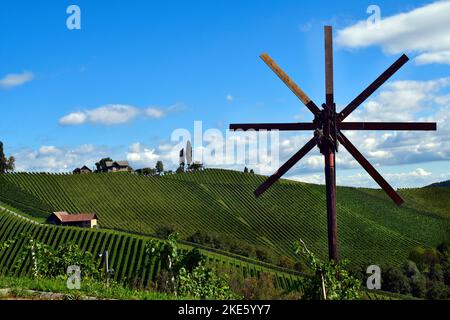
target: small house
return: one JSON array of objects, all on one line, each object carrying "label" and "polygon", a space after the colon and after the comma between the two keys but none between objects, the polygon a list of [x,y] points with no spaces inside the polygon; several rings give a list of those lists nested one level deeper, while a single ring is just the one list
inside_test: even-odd
[{"label": "small house", "polygon": [[47,223],[57,225],[70,226],[74,226],[88,228],[93,228],[97,226],[97,218],[96,214],[90,213],[70,214],[66,212],[53,212],[47,219]]},{"label": "small house", "polygon": [[92,170],[85,165],[81,168],[77,168],[74,170],[73,171],[74,174],[81,174],[88,173],[92,173]]},{"label": "small house", "polygon": [[101,172],[119,172],[123,171],[125,172],[132,171],[132,169],[129,164],[128,161],[106,161],[102,167],[100,169]]}]

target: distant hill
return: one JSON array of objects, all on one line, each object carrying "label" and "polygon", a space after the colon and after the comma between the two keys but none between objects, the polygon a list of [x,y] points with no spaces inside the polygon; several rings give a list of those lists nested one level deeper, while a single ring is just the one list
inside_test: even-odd
[{"label": "distant hill", "polygon": [[426,187],[426,188],[431,187],[450,187],[450,180],[446,180],[446,181],[439,182],[431,184],[427,186]]},{"label": "distant hill", "polygon": [[[200,172],[174,174],[161,177],[146,177],[128,173],[73,174],[38,174],[20,173],[0,175],[0,186],[5,181],[9,188],[0,188],[0,200],[14,207],[19,206],[30,212],[32,207],[39,211],[96,212],[101,227],[149,234],[154,233],[159,225],[175,225],[179,230],[182,237],[186,238],[198,231],[223,234],[259,246],[263,246],[290,257],[295,257],[291,248],[294,241],[301,239],[322,258],[328,258],[327,235],[326,202],[324,186],[285,180],[278,182],[260,198],[255,198],[253,191],[266,177],[227,170],[208,169]],[[338,208],[339,248],[341,258],[347,258],[355,265],[364,265],[388,263],[399,264],[405,260],[411,249],[419,245],[434,246],[448,238],[450,234],[450,188],[431,188],[406,189],[398,191],[407,202],[398,208],[381,190],[359,188],[337,187]]]}]

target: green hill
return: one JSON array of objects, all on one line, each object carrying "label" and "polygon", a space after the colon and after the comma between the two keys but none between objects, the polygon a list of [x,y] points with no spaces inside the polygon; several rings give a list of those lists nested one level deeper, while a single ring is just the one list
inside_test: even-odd
[{"label": "green hill", "polygon": [[425,187],[425,188],[432,187],[450,187],[450,180],[445,180],[447,181],[443,181],[431,184]]},{"label": "green hill", "polygon": [[[327,257],[325,194],[323,186],[307,184],[284,180],[274,185],[268,192],[258,199],[254,198],[253,191],[265,177],[226,170],[210,169],[201,172],[177,174],[160,177],[146,177],[126,173],[104,174],[39,174],[19,173],[0,176],[0,185],[4,183],[10,187],[0,189],[0,200],[14,207],[19,203],[25,208],[35,207],[37,212],[48,210],[64,210],[70,212],[94,212],[98,214],[100,227],[149,234],[153,234],[159,225],[168,224],[177,226],[184,238],[200,230],[228,235],[255,245],[264,246],[282,254],[293,257],[291,247],[294,240],[303,239],[311,249],[323,258]],[[408,203],[398,208],[381,190],[339,187],[337,191],[340,256],[351,260],[352,264],[401,263],[412,248],[418,245],[433,246],[448,238],[450,233],[450,189],[438,188],[400,190]],[[18,190],[17,194],[10,190]]]},{"label": "green hill", "polygon": [[[0,243],[12,239],[19,239],[13,245],[6,249],[0,251],[0,274],[5,274],[11,276],[30,276],[32,272],[30,259],[25,260],[22,264],[18,264],[20,251],[24,244],[20,234],[25,233],[32,235],[34,239],[54,247],[64,243],[72,242],[78,244],[82,250],[89,251],[96,256],[105,250],[109,251],[110,268],[115,269],[114,279],[120,282],[139,284],[145,287],[151,281],[155,281],[159,271],[159,262],[154,257],[149,264],[145,253],[145,242],[151,238],[122,232],[98,229],[88,229],[37,224],[5,210],[0,210]],[[255,276],[263,272],[267,272],[273,275],[276,281],[276,285],[284,289],[289,288],[299,280],[299,276],[291,273],[281,271],[276,267],[242,258],[233,258],[229,253],[228,256],[207,251],[200,249],[207,259],[207,263],[225,268],[236,269],[245,276]],[[192,249],[192,246],[180,244],[182,250]]]}]

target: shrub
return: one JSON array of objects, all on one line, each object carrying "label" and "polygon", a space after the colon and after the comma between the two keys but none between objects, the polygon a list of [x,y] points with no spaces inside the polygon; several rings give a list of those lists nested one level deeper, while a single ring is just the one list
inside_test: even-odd
[{"label": "shrub", "polygon": [[178,277],[178,294],[186,296],[204,299],[232,299],[236,298],[228,284],[226,278],[219,275],[211,268],[207,267],[203,264],[200,264],[191,271],[193,272],[188,272],[185,268],[181,268]]},{"label": "shrub", "polygon": [[408,260],[404,263],[403,268],[403,270],[407,277],[411,277],[415,275],[420,273],[420,272],[415,262],[411,261],[412,260]]},{"label": "shrub", "polygon": [[157,225],[155,232],[156,236],[161,237],[159,238],[167,239],[171,233],[172,234],[173,234],[177,232],[177,227],[173,225],[159,225],[158,227]]},{"label": "shrub", "polygon": [[281,256],[279,259],[277,264],[282,267],[290,269],[295,269],[296,265],[293,260],[288,257],[284,256]]},{"label": "shrub", "polygon": [[402,271],[395,267],[388,267],[383,269],[381,281],[381,288],[384,290],[404,294],[409,294],[411,291],[411,287],[408,279],[405,274],[402,273]]},{"label": "shrub", "polygon": [[276,289],[273,276],[270,273],[265,272],[261,273],[259,278],[255,277],[245,278],[243,285],[239,292],[246,300],[266,300],[273,299],[280,296],[281,292]]},{"label": "shrub", "polygon": [[423,298],[426,296],[427,290],[427,282],[425,276],[419,273],[413,275],[410,279],[411,294],[416,297]]},{"label": "shrub", "polygon": [[347,261],[343,260],[337,263],[333,261],[321,262],[312,252],[308,250],[304,242],[301,241],[294,244],[295,253],[304,255],[312,272],[312,276],[305,277],[302,284],[304,297],[307,299],[321,300],[319,299],[334,300],[344,300],[359,299],[361,295],[361,281],[350,274],[346,268]]},{"label": "shrub", "polygon": [[444,272],[442,266],[439,264],[435,264],[431,266],[430,267],[428,274],[428,278],[432,281],[443,282],[444,280]]},{"label": "shrub", "polygon": [[435,300],[448,299],[450,298],[450,288],[445,285],[444,283],[440,282],[431,282],[429,285],[430,288],[427,294],[427,298]]}]

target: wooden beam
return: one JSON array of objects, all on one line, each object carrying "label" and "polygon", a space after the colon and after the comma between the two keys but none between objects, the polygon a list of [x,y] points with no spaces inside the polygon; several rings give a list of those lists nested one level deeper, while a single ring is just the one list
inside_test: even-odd
[{"label": "wooden beam", "polygon": [[324,26],[325,46],[325,72],[326,86],[325,84],[326,90],[326,105],[333,108],[334,102],[334,94],[333,71],[333,55],[332,32],[332,26]]},{"label": "wooden beam", "polygon": [[262,194],[272,185],[301,159],[310,151],[316,146],[316,140],[314,137],[310,140],[298,151],[289,159],[271,176],[265,181],[256,189],[254,193],[257,198]]},{"label": "wooden beam", "polygon": [[384,72],[374,81],[362,92],[352,101],[339,113],[338,120],[341,121],[343,120],[361,104],[386,81],[410,59],[404,54],[396,61]]},{"label": "wooden beam", "polygon": [[337,125],[340,130],[393,130],[428,131],[437,131],[437,124],[429,122],[376,122],[342,122]]},{"label": "wooden beam", "polygon": [[397,205],[401,205],[404,201],[400,196],[390,185],[378,172],[360,152],[356,148],[342,133],[338,133],[338,138],[341,143],[348,151],[360,164],[378,184],[388,195]]},{"label": "wooden beam", "polygon": [[234,131],[239,130],[243,131],[252,130],[256,131],[265,130],[275,130],[286,131],[309,130],[314,130],[317,128],[317,124],[310,122],[312,123],[270,123],[236,124],[230,124],[229,129]]},{"label": "wooden beam", "polygon": [[259,56],[267,65],[286,85],[302,102],[314,115],[319,115],[320,110],[317,106],[300,88],[277,64],[267,53],[264,53]]}]

